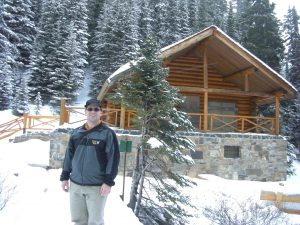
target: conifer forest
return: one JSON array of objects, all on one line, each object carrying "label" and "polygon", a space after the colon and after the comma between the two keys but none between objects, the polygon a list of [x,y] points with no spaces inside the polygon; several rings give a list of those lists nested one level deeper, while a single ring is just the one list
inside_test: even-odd
[{"label": "conifer forest", "polygon": [[[274,11],[275,5],[269,0],[119,0],[83,0],[79,1],[71,0],[0,0],[0,110],[11,109],[15,115],[20,115],[29,110],[29,104],[48,105],[55,107],[59,104],[59,97],[68,97],[71,103],[75,101],[79,89],[83,87],[84,78],[89,75],[91,79],[91,83],[88,89],[90,96],[96,96],[106,78],[122,65],[139,57],[138,53],[146,38],[154,38],[160,48],[164,47],[195,33],[211,25],[216,25],[231,37],[279,73],[300,91],[300,51],[299,16],[295,8],[289,8],[283,19],[277,18]],[[300,136],[299,97],[298,99],[281,103],[281,113],[284,124],[281,134],[290,137],[290,142],[295,145]]]}]

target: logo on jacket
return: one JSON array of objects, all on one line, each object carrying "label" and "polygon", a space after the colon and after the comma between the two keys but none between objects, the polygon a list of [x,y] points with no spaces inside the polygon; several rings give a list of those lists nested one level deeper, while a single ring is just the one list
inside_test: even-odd
[{"label": "logo on jacket", "polygon": [[100,141],[98,140],[92,140],[92,144],[95,145],[101,144],[100,143]]}]

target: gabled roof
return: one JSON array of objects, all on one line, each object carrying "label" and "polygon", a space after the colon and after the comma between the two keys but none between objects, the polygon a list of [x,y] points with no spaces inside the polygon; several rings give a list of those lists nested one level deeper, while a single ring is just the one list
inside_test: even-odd
[{"label": "gabled roof", "polygon": [[[160,57],[163,59],[166,65],[173,60],[187,54],[199,56],[199,47],[205,43],[207,50],[207,58],[208,62],[213,68],[217,72],[222,75],[224,80],[234,83],[237,86],[242,88],[244,84],[244,76],[245,72],[250,73],[249,84],[251,91],[263,91],[270,94],[281,93],[283,99],[292,99],[297,97],[297,89],[279,74],[262,61],[227,35],[222,30],[215,26],[211,26],[203,30],[177,42],[161,49]],[[99,99],[103,99],[106,93],[119,77],[131,74],[130,63],[127,63],[114,72],[105,82],[98,96]]]}]

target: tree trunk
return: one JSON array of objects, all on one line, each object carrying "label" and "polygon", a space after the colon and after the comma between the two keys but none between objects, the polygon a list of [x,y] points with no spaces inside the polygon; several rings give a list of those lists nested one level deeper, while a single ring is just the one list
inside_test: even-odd
[{"label": "tree trunk", "polygon": [[142,150],[140,154],[141,160],[139,161],[140,165],[139,167],[140,169],[141,175],[139,181],[139,190],[137,195],[137,199],[135,207],[134,212],[137,217],[139,216],[140,208],[142,197],[144,185],[145,173],[144,166],[145,168],[144,163],[145,163],[143,153],[144,151]]},{"label": "tree trunk", "polygon": [[136,162],[135,168],[133,174],[131,188],[130,195],[130,199],[128,204],[126,205],[134,211],[136,207],[137,197],[137,193],[138,187],[141,177],[140,164],[139,166],[140,161],[141,147],[140,145],[137,149]]}]

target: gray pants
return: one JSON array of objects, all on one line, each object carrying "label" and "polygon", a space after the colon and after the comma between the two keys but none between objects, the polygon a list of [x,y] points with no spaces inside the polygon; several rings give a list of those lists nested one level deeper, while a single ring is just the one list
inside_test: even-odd
[{"label": "gray pants", "polygon": [[71,181],[70,188],[70,204],[71,216],[72,222],[75,222],[75,225],[104,225],[104,210],[107,197],[100,196],[100,186],[84,186],[78,185],[72,182]]}]

